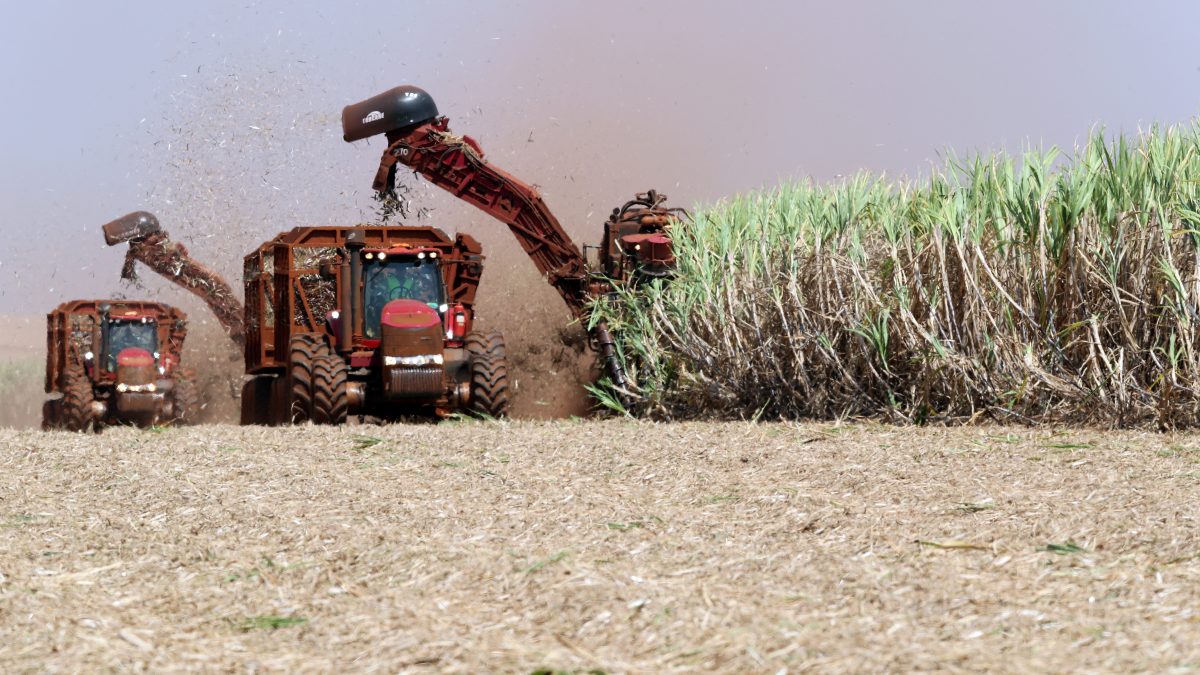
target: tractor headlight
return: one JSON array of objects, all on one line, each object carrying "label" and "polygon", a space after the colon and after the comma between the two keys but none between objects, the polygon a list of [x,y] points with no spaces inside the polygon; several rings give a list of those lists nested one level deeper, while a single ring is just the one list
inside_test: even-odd
[{"label": "tractor headlight", "polygon": [[442,365],[444,361],[442,354],[432,354],[430,355],[422,355],[402,357],[394,356],[385,356],[383,360],[385,366],[401,366],[418,367],[430,365]]},{"label": "tractor headlight", "polygon": [[378,254],[378,258],[381,262],[382,261],[386,260],[387,255],[385,252],[381,252]]}]

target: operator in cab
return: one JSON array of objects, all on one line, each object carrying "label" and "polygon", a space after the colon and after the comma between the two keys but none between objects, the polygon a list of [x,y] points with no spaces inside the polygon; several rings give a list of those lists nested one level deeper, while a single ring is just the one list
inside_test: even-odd
[{"label": "operator in cab", "polygon": [[441,274],[437,264],[416,259],[405,259],[401,258],[377,262],[366,266],[364,283],[366,299],[365,333],[368,338],[379,337],[380,316],[384,307],[388,302],[399,299],[409,299],[422,302],[437,311],[444,301]]},{"label": "operator in cab", "polygon": [[126,348],[138,348],[152,354],[157,351],[157,336],[156,325],[151,322],[120,320],[115,319],[110,321],[108,332],[108,343],[106,357],[106,368],[111,371],[117,367],[117,356]]}]

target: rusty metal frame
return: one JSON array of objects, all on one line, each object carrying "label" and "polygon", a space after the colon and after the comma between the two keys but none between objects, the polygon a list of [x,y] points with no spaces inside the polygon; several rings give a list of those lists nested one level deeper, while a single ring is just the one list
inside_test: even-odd
[{"label": "rusty metal frame", "polygon": [[[437,227],[346,226],[298,227],[278,235],[244,257],[244,269],[249,270],[253,264],[260,272],[254,279],[248,275],[244,278],[246,318],[245,362],[248,374],[278,371],[285,367],[291,338],[296,334],[326,331],[316,315],[299,280],[303,274],[320,273],[319,269],[296,269],[294,252],[298,248],[333,248],[345,255],[348,235],[358,232],[365,249],[388,248],[415,245],[439,251],[440,263],[449,303],[465,305],[470,322],[484,258],[480,244],[470,235],[458,234],[453,240]],[[343,285],[341,265],[334,265],[330,280],[340,304]],[[352,326],[352,339],[357,348],[368,348],[360,326]],[[268,277],[274,281],[270,300],[274,321],[268,321],[266,304]],[[272,259],[272,269],[268,271],[263,264],[269,255]],[[296,325],[297,314],[303,317],[303,325]],[[300,298],[300,307],[295,306],[297,294]]]}]

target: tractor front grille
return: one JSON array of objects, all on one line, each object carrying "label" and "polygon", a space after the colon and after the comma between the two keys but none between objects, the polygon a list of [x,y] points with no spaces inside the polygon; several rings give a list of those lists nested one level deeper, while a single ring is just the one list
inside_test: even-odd
[{"label": "tractor front grille", "polygon": [[128,385],[144,385],[155,381],[157,373],[153,365],[129,365],[119,364],[116,370],[116,382]]},{"label": "tractor front grille", "polygon": [[388,398],[395,399],[439,399],[443,393],[443,371],[442,367],[423,368],[401,367],[387,367],[385,371],[384,378],[385,392]]}]

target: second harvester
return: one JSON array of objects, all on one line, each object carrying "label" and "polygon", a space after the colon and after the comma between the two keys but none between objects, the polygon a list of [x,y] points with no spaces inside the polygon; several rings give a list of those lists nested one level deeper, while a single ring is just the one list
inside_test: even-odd
[{"label": "second harvester", "polygon": [[163,423],[192,424],[200,408],[193,371],[180,366],[183,344],[186,334],[186,317],[184,312],[154,301],[115,300],[77,300],[64,303],[47,315],[47,339],[46,392],[53,396],[43,405],[43,428],[77,431],[99,430],[108,425],[129,424],[145,427]]}]

